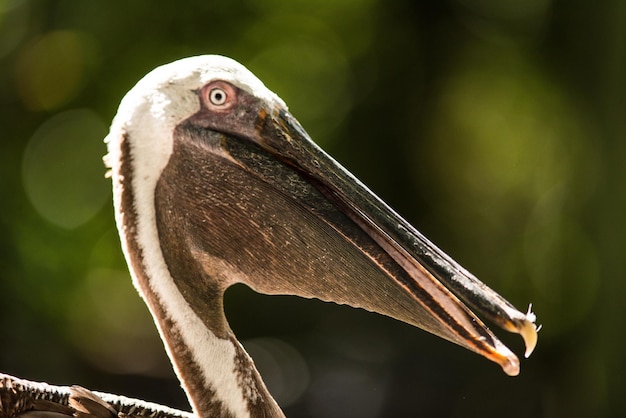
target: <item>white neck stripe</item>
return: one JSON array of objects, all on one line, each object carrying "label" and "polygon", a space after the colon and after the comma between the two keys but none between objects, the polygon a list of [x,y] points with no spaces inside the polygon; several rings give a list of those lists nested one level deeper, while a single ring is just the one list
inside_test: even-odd
[{"label": "white neck stripe", "polygon": [[[122,236],[122,246],[129,265],[131,260],[128,245],[130,231],[124,230],[124,215],[121,211],[123,180],[121,176],[121,143],[124,136],[130,143],[130,157],[133,167],[132,184],[125,187],[132,187],[135,199],[134,204],[137,223],[134,237],[141,249],[142,264],[146,274],[150,278],[149,289],[142,289],[136,273],[132,273],[134,283],[140,293],[151,291],[175,325],[201,372],[206,383],[230,412],[237,417],[248,417],[249,413],[243,391],[238,382],[235,372],[235,348],[230,340],[220,339],[209,330],[184,299],[170,274],[160,247],[155,215],[154,194],[157,182],[172,153],[174,128],[183,120],[198,111],[199,103],[194,91],[214,79],[230,81],[257,96],[269,101],[283,103],[243,66],[227,58],[214,56],[205,56],[186,59],[157,68],[142,79],[123,99],[106,141],[110,150],[105,160],[111,166],[114,186],[114,201],[118,227]],[[155,322],[163,339],[165,335],[155,316]],[[175,365],[176,373],[184,384],[185,378]],[[173,354],[168,347],[168,354],[174,364]]]}]

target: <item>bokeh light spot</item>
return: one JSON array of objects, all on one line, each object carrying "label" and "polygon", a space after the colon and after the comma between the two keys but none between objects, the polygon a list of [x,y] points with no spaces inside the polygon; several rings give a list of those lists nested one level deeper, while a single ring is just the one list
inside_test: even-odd
[{"label": "bokeh light spot", "polygon": [[552,320],[543,332],[549,335],[556,335],[569,330],[576,325],[590,313],[596,301],[600,279],[600,262],[591,238],[583,231],[581,225],[562,212],[561,190],[555,190],[547,193],[537,204],[528,222],[523,239],[525,259],[530,278],[541,299],[537,301],[546,317]]},{"label": "bokeh light spot", "polygon": [[244,341],[243,344],[253,359],[268,388],[280,405],[286,407],[298,401],[308,387],[310,379],[309,369],[302,355],[291,345],[284,341],[270,338],[259,338]]},{"label": "bokeh light spot", "polygon": [[382,383],[374,377],[357,368],[337,365],[332,365],[334,367],[323,370],[320,376],[313,381],[308,401],[311,416],[324,417],[349,417],[372,418],[381,416],[381,411],[386,395],[385,390],[381,390]]},{"label": "bokeh light spot", "polygon": [[52,223],[68,229],[77,227],[90,220],[102,207],[109,198],[109,187],[104,175],[102,156],[104,149],[102,141],[106,133],[106,126],[95,113],[89,110],[72,110],[55,116],[46,122],[35,132],[26,149],[23,160],[22,173],[25,190],[32,204],[43,217]]},{"label": "bokeh light spot", "polygon": [[[535,284],[532,300],[540,321],[545,323],[545,332],[558,334],[570,329],[590,314],[597,297],[600,272],[599,259],[589,236],[571,214],[587,205],[597,185],[598,167],[593,145],[593,131],[586,118],[567,96],[564,90],[539,67],[534,65],[523,51],[513,47],[496,58],[491,49],[470,47],[442,86],[432,123],[432,138],[416,157],[424,161],[423,150],[429,152],[428,162],[436,174],[433,193],[450,201],[442,207],[450,207],[444,218],[450,230],[463,235],[463,241],[474,243],[472,256],[497,261],[484,264],[480,275],[505,294]],[[540,318],[551,318],[549,325]]]},{"label": "bokeh light spot", "polygon": [[[88,362],[98,369],[113,373],[127,373],[151,375],[156,376],[169,374],[169,363],[165,358],[165,354],[151,317],[132,285],[127,271],[102,268],[95,268],[88,273],[83,281],[73,291],[72,303],[67,305],[67,331],[76,348]],[[162,365],[167,366],[164,371]]]},{"label": "bokeh light spot", "polygon": [[453,161],[449,168],[458,171],[458,179],[466,184],[463,189],[484,197],[507,199],[512,193],[534,200],[545,190],[566,179],[572,168],[571,160],[563,157],[568,155],[568,143],[572,141],[567,125],[569,114],[562,106],[563,102],[559,91],[547,83],[537,71],[528,67],[523,57],[512,54],[510,60],[517,60],[516,69],[509,63],[493,63],[492,67],[478,71],[466,66],[448,81],[445,92],[441,95],[440,110],[444,120],[438,120],[435,128],[438,139],[433,145],[437,148],[437,155],[444,161]]},{"label": "bokeh light spot", "polygon": [[33,43],[22,50],[16,64],[15,80],[19,95],[25,105],[32,110],[49,110],[56,109],[75,97],[84,83],[87,70],[94,58],[96,49],[91,37],[82,33],[69,31],[54,31],[46,34]]},{"label": "bokeh light spot", "polygon": [[249,39],[271,39],[278,33],[292,32],[293,36],[283,38],[260,50],[258,54],[248,62],[249,66],[269,88],[281,96],[289,106],[293,113],[308,130],[316,142],[323,144],[325,139],[338,125],[343,119],[352,105],[352,96],[348,83],[350,71],[347,57],[331,28],[311,18],[304,16],[282,16],[259,23],[248,32]]},{"label": "bokeh light spot", "polygon": [[4,56],[13,50],[22,40],[28,29],[28,19],[30,10],[28,1],[22,0],[0,0],[0,57]]}]

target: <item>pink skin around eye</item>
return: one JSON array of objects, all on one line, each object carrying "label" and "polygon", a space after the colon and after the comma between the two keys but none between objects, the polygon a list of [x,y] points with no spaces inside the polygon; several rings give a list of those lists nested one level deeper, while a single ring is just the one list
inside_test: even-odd
[{"label": "pink skin around eye", "polygon": [[230,84],[223,81],[213,81],[202,88],[202,100],[207,108],[212,111],[222,112],[231,108],[237,102],[237,93],[234,87]]}]

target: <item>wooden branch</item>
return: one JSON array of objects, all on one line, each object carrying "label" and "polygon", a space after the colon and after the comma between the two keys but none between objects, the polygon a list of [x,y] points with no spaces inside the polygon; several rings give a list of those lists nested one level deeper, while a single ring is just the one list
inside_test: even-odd
[{"label": "wooden branch", "polygon": [[177,410],[156,404],[122,396],[90,391],[79,386],[54,386],[43,383],[24,380],[5,374],[0,373],[0,418],[65,418],[69,417],[82,418],[132,418],[136,417],[157,418],[194,418],[192,413]]}]

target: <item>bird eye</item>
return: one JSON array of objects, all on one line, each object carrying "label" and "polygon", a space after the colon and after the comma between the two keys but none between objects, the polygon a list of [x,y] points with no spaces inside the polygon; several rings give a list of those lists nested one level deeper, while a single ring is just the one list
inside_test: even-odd
[{"label": "bird eye", "polygon": [[227,100],[227,94],[223,89],[216,87],[212,89],[211,90],[209,94],[209,99],[212,104],[216,106],[221,106],[225,104]]},{"label": "bird eye", "polygon": [[208,109],[212,111],[221,112],[227,111],[236,104],[238,95],[235,87],[226,81],[216,80],[204,86],[201,93],[201,98]]}]

